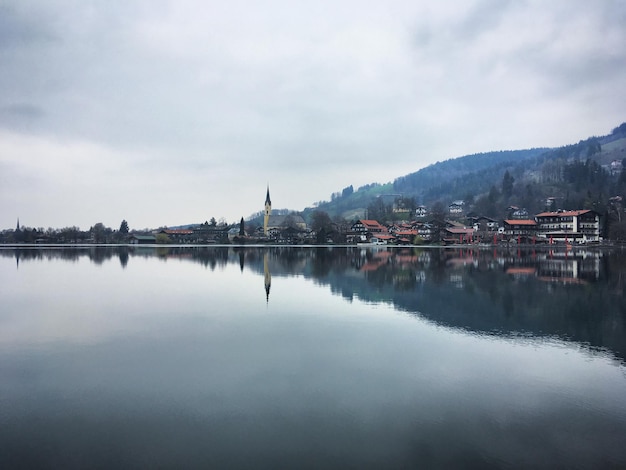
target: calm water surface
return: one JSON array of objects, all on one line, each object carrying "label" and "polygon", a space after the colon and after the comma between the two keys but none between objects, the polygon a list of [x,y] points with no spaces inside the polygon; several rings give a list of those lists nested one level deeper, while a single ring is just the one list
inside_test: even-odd
[{"label": "calm water surface", "polygon": [[451,468],[606,468],[626,466],[626,254],[593,251],[547,252],[440,249],[395,249],[371,251],[353,248],[93,248],[0,250],[0,468]]}]

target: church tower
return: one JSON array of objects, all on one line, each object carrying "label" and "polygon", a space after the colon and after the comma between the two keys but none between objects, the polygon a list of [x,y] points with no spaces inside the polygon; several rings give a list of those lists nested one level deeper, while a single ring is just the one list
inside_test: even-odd
[{"label": "church tower", "polygon": [[269,221],[271,214],[271,203],[269,190],[269,186],[268,184],[265,203],[264,218],[264,233],[266,236],[268,235]]}]

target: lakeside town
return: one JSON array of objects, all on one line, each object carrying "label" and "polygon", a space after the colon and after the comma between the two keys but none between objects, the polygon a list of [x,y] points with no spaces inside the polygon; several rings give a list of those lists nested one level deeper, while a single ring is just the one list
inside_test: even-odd
[{"label": "lakeside town", "polygon": [[20,227],[19,219],[15,230],[5,230],[0,233],[0,242],[6,244],[19,244],[23,243],[44,244],[118,243],[127,244],[274,244],[306,245],[311,244],[387,245],[422,245],[511,244],[556,244],[575,245],[598,244],[603,240],[601,214],[593,210],[552,210],[530,215],[527,210],[513,206],[508,208],[508,218],[500,220],[472,213],[465,213],[463,201],[454,201],[446,208],[429,208],[420,205],[413,214],[405,214],[406,220],[387,222],[366,218],[349,221],[332,219],[322,211],[314,211],[308,224],[299,213],[274,214],[268,186],[265,200],[262,224],[246,223],[242,217],[239,224],[218,223],[214,220],[185,228],[161,228],[154,230],[130,231],[124,219],[117,231],[98,223],[88,231],[81,231],[76,227],[57,230],[32,229]]}]

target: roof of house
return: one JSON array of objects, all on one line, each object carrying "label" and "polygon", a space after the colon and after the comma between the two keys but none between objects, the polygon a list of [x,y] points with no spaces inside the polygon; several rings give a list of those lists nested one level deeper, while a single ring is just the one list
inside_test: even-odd
[{"label": "roof of house", "polygon": [[153,235],[141,235],[133,234],[129,237],[139,240],[155,240],[155,236]]},{"label": "roof of house", "polygon": [[395,233],[396,236],[415,236],[418,234],[417,230],[400,230]]},{"label": "roof of house", "polygon": [[578,216],[587,213],[594,212],[590,210],[572,210],[570,211],[558,211],[544,212],[536,215],[536,217],[548,217],[569,216]]},{"label": "roof of house", "polygon": [[452,234],[473,234],[475,229],[471,228],[466,228],[451,227],[444,229],[448,232]]},{"label": "roof of house", "polygon": [[375,238],[377,238],[381,240],[392,240],[396,238],[392,235],[380,234],[376,234]]},{"label": "roof of house", "polygon": [[185,235],[194,234],[193,230],[189,229],[165,229],[160,231],[163,233],[170,235]]},{"label": "roof of house", "polygon": [[358,221],[366,227],[374,227],[379,228],[377,227],[381,227],[385,228],[376,220],[362,219]]},{"label": "roof of house", "polygon": [[282,227],[287,226],[291,223],[298,225],[307,225],[301,215],[295,214],[288,214],[286,215],[270,215],[268,222],[268,227]]},{"label": "roof of house", "polygon": [[531,226],[535,226],[537,225],[536,221],[528,219],[507,219],[509,220],[504,220],[504,223],[508,225],[518,225]]},{"label": "roof of house", "polygon": [[461,223],[456,221],[452,221],[448,220],[447,222],[446,220],[446,225],[452,227],[461,228],[465,228],[465,225]]}]

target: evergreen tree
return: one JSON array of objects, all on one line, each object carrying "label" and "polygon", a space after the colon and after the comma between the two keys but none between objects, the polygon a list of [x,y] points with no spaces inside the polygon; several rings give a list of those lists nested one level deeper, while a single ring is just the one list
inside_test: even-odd
[{"label": "evergreen tree", "polygon": [[510,174],[508,170],[504,173],[502,183],[502,193],[505,198],[509,198],[512,194],[513,186],[514,181],[515,181],[514,177]]}]

